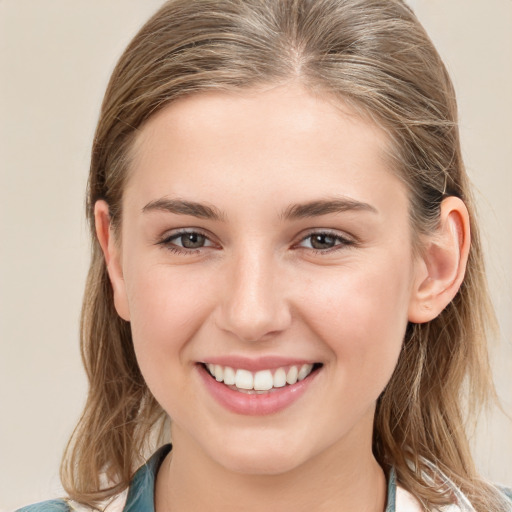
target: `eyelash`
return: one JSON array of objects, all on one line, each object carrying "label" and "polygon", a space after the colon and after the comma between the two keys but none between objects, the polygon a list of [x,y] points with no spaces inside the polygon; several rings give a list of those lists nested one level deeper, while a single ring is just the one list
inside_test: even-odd
[{"label": "eyelash", "polygon": [[[293,246],[297,247],[305,241],[315,236],[323,236],[328,237],[334,240],[335,244],[333,247],[325,249],[306,248],[315,254],[324,255],[333,253],[348,247],[354,246],[356,242],[331,231],[321,230],[323,231],[314,231],[309,233]],[[183,248],[172,243],[175,240],[186,235],[199,235],[210,241],[207,235],[201,231],[184,229],[172,234],[157,242],[157,244],[170,251],[177,254],[188,255],[198,254],[205,246],[195,249],[191,249]]]},{"label": "eyelash", "polygon": [[170,251],[177,254],[191,255],[199,252],[205,247],[201,247],[196,249],[191,249],[183,248],[172,243],[175,240],[186,235],[199,235],[203,237],[207,240],[209,240],[208,236],[204,233],[198,230],[189,229],[184,229],[167,236],[158,242],[157,244]]},{"label": "eyelash", "polygon": [[308,235],[302,238],[299,243],[300,244],[309,239],[315,236],[324,236],[333,239],[335,246],[325,249],[321,249],[309,248],[315,254],[324,255],[333,253],[338,251],[355,245],[354,241],[348,238],[344,237],[339,234],[326,230],[320,231],[315,231],[308,233]]}]

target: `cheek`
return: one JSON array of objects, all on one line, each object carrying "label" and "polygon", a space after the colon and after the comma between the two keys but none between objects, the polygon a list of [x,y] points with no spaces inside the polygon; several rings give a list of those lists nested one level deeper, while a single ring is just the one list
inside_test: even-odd
[{"label": "cheek", "polygon": [[127,293],[130,310],[132,335],[137,358],[142,374],[156,398],[168,395],[164,392],[171,384],[175,388],[182,383],[183,364],[191,359],[187,356],[189,342],[203,325],[209,314],[211,301],[211,291],[206,290],[204,276],[198,273],[184,272],[179,269],[173,269],[161,264],[127,267],[134,269],[126,274]]},{"label": "cheek", "polygon": [[410,275],[406,265],[393,264],[393,260],[384,265],[374,264],[373,270],[353,268],[349,270],[345,269],[332,279],[324,280],[321,287],[308,287],[314,292],[307,295],[307,310],[308,322],[319,338],[324,340],[332,352],[337,365],[343,368],[339,375],[350,374],[353,379],[366,379],[366,383],[374,382],[377,387],[385,385],[391,376],[398,358],[407,324],[407,315],[410,292]]},{"label": "cheek", "polygon": [[185,270],[178,266],[171,266],[161,262],[153,262],[148,258],[141,258],[138,262],[135,258],[126,265],[127,271],[125,275],[127,293],[133,327],[141,326],[145,329],[165,330],[169,334],[191,330],[202,316],[202,312],[210,301],[212,280],[207,278],[204,269],[193,270],[189,268]]}]

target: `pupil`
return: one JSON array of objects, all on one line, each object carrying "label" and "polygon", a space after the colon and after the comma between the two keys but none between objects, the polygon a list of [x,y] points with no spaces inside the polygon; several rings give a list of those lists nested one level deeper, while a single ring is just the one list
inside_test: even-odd
[{"label": "pupil", "polygon": [[192,249],[194,248],[198,248],[203,246],[205,237],[204,236],[197,233],[192,233],[188,234],[182,235],[182,243],[183,247]]},{"label": "pupil", "polygon": [[334,243],[334,238],[328,235],[320,234],[318,235],[314,235],[312,238],[312,246],[316,249],[324,249],[333,247]]}]

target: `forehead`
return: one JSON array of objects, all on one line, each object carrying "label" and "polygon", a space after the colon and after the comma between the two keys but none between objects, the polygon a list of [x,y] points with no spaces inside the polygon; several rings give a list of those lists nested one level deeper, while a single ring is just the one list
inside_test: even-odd
[{"label": "forehead", "polygon": [[141,129],[132,147],[132,163],[126,191],[135,190],[149,200],[169,194],[181,196],[195,195],[204,200],[216,197],[225,200],[223,192],[248,189],[247,198],[265,195],[277,202],[286,195],[295,194],[294,201],[308,201],[314,196],[341,193],[368,202],[373,192],[390,188],[403,188],[400,181],[389,171],[386,156],[389,146],[388,137],[382,129],[360,115],[347,104],[326,95],[314,94],[297,85],[290,85],[250,91],[198,93],[174,102],[153,116]]},{"label": "forehead", "polygon": [[[388,147],[388,138],[384,131],[371,121],[368,116],[363,117],[363,111],[355,109],[346,102],[326,93],[314,93],[297,84],[278,86],[245,90],[200,92],[180,99],[168,105],[151,117],[140,129],[132,147],[132,155],[136,157],[163,130],[176,139],[183,139],[206,136],[202,141],[203,146],[210,140],[218,143],[223,138],[241,137],[243,131],[252,137],[257,136],[260,142],[277,143],[273,137],[277,130],[280,134],[280,144],[299,138],[305,139],[312,138],[312,144],[325,143],[332,150],[336,148],[331,144],[340,145],[348,138],[349,132],[365,131],[382,150]],[[231,152],[237,148],[230,147]]]}]

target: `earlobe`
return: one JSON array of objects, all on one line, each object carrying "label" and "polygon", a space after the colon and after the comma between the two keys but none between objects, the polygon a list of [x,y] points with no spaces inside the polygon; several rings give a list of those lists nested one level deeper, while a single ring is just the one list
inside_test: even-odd
[{"label": "earlobe", "polygon": [[114,302],[116,310],[120,317],[128,322],[130,318],[127,297],[121,262],[121,254],[120,247],[114,236],[111,224],[108,204],[103,200],[98,200],[95,204],[94,210],[96,234],[102,250],[113,290]]},{"label": "earlobe", "polygon": [[435,318],[440,314],[456,295],[463,281],[468,258],[470,243],[470,227],[468,211],[463,201],[456,197],[448,197],[442,201],[439,224],[436,232],[431,235],[426,242],[416,270],[416,278],[409,308],[409,321],[415,323],[425,323]]}]

